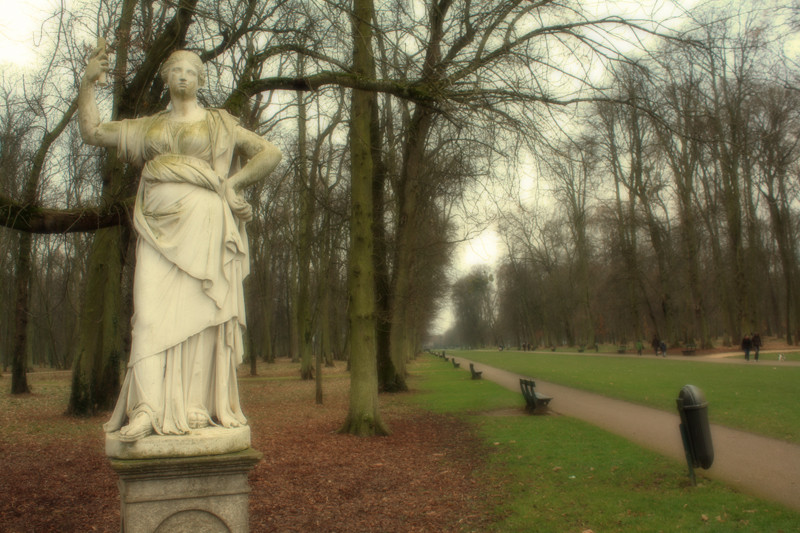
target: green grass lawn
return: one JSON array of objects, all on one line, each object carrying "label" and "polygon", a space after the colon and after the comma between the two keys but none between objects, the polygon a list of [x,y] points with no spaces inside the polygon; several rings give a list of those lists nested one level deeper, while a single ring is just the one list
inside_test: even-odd
[{"label": "green grass lawn", "polygon": [[676,411],[675,401],[681,388],[687,384],[694,384],[703,391],[709,404],[709,417],[712,422],[800,444],[800,366],[785,366],[765,361],[743,365],[719,364],[679,359],[598,356],[542,352],[453,351],[448,353],[521,374],[668,411]]},{"label": "green grass lawn", "polygon": [[685,464],[643,449],[619,437],[569,417],[508,414],[521,412],[520,395],[486,380],[474,380],[431,357],[423,357],[411,366],[411,387],[417,394],[410,395],[408,400],[433,411],[458,415],[477,428],[487,450],[488,460],[476,473],[477,481],[488,490],[497,514],[493,532],[580,532],[590,529],[596,532],[615,531],[711,531],[716,532],[739,531],[798,531],[800,513],[735,492],[721,483],[700,477],[698,487],[691,487]]}]

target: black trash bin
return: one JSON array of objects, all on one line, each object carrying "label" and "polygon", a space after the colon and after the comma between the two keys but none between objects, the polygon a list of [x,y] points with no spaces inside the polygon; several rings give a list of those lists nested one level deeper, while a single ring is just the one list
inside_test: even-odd
[{"label": "black trash bin", "polygon": [[714,457],[713,447],[708,419],[708,404],[702,391],[694,385],[686,385],[681,390],[677,401],[679,413],[681,418],[687,451],[692,460],[692,466],[707,469],[711,467]]}]

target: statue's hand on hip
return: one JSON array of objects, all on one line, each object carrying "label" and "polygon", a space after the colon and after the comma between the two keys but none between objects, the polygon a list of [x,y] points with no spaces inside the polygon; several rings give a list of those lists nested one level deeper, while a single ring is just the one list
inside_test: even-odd
[{"label": "statue's hand on hip", "polygon": [[252,207],[244,198],[241,194],[236,192],[233,187],[228,186],[226,190],[225,196],[233,214],[243,221],[250,221],[253,217],[253,211]]}]

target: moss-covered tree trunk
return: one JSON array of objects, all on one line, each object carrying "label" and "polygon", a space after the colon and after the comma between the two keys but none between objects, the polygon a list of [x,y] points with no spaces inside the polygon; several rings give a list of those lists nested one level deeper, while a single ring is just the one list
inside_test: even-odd
[{"label": "moss-covered tree trunk", "polygon": [[119,226],[100,230],[96,233],[90,253],[86,284],[79,322],[79,331],[73,366],[72,385],[67,413],[77,416],[87,416],[112,407],[120,387],[120,371],[125,359],[123,333],[129,326],[122,316],[122,259],[128,232],[127,227]]},{"label": "moss-covered tree trunk", "polygon": [[[350,138],[352,185],[351,194],[350,251],[348,269],[348,283],[349,303],[348,307],[351,381],[349,411],[340,432],[361,436],[386,435],[388,431],[381,418],[379,410],[376,353],[376,328],[373,244],[372,180],[373,174],[370,137],[371,93],[353,89],[352,94]],[[355,74],[369,78],[374,75],[374,62],[371,41],[373,6],[372,0],[354,0],[353,21],[354,58],[353,69]]]}]

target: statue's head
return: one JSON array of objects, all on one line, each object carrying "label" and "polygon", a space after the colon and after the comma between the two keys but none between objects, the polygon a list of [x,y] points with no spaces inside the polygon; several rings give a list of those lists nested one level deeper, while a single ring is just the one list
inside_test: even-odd
[{"label": "statue's head", "polygon": [[198,74],[198,84],[200,87],[204,86],[206,78],[204,65],[199,55],[191,51],[185,50],[177,50],[172,53],[162,65],[159,72],[162,79],[166,82],[168,79],[168,74],[173,65],[180,61],[186,61],[194,66]]}]

